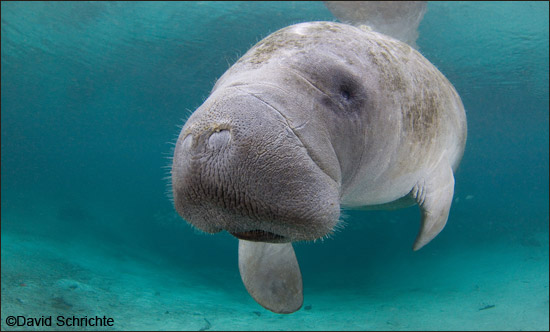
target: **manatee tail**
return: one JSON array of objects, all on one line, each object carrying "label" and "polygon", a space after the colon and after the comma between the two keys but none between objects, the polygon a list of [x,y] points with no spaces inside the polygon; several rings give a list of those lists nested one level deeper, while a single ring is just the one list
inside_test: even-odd
[{"label": "manatee tail", "polygon": [[339,21],[356,26],[368,26],[373,30],[390,36],[406,43],[417,49],[416,41],[418,37],[418,27],[426,11],[426,5],[427,1],[324,1],[326,6]]}]

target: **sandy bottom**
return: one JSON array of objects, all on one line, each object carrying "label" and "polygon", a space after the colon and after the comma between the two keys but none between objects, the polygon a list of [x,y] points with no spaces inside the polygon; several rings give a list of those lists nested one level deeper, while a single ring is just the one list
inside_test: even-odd
[{"label": "sandy bottom", "polygon": [[[336,269],[326,269],[320,277],[307,272],[304,279],[305,302],[301,310],[291,315],[277,315],[263,309],[248,296],[240,280],[237,267],[231,270],[209,267],[193,268],[182,266],[175,267],[153,254],[134,255],[114,246],[102,246],[90,241],[71,240],[61,241],[30,233],[3,230],[1,237],[2,330],[286,330],[549,330],[548,237],[541,237],[542,245],[512,247],[508,245],[483,244],[450,252],[426,255],[415,261],[395,261],[379,266],[376,272],[357,268],[352,276]],[[69,327],[56,325],[57,316],[70,317],[112,317],[113,327]],[[11,327],[6,324],[9,315],[29,318],[52,317],[52,326]]]}]

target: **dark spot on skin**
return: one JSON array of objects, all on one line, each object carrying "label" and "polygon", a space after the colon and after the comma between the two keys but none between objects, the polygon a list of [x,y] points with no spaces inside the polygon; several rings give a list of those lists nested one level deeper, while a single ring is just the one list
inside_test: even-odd
[{"label": "dark spot on skin", "polygon": [[312,309],[312,305],[308,305],[304,307],[304,310],[308,311]]}]

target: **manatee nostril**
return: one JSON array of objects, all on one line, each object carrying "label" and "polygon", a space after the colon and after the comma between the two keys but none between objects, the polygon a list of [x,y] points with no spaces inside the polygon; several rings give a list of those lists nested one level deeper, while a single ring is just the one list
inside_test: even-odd
[{"label": "manatee nostril", "polygon": [[230,136],[230,131],[226,129],[222,129],[224,130],[217,130],[212,133],[208,139],[208,146],[213,149],[220,149],[228,144],[230,140],[231,134]]},{"label": "manatee nostril", "polygon": [[191,134],[188,134],[184,139],[182,142],[182,149],[185,150],[191,150],[192,144],[192,140],[193,138]]}]

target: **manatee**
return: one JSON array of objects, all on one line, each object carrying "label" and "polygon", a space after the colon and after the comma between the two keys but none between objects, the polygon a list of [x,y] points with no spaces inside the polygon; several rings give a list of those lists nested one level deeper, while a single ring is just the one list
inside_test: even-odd
[{"label": "manatee", "polygon": [[426,11],[426,1],[324,1],[326,6],[339,21],[353,25],[363,25],[368,26],[374,29],[378,32],[385,34],[404,42],[417,49],[416,42],[418,35],[418,27]]},{"label": "manatee", "polygon": [[292,243],[327,238],[340,226],[340,212],[342,208],[393,209],[419,204],[421,214],[421,226],[413,246],[416,251],[432,240],[446,225],[454,191],[454,174],[463,155],[467,133],[466,116],[460,97],[445,76],[410,45],[362,25],[358,27],[342,23],[318,21],[295,24],[277,31],[257,43],[219,78],[207,99],[187,120],[176,142],[171,173],[174,203],[177,212],[190,224],[207,233],[226,231],[239,239],[239,270],[246,289],[259,304],[274,312],[289,313],[299,310],[303,302],[302,277]]}]

